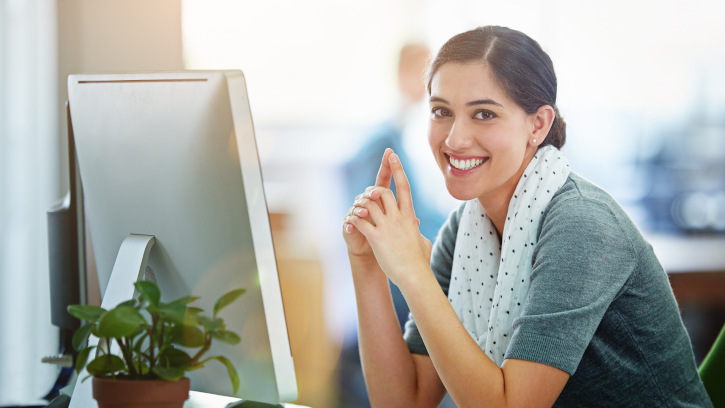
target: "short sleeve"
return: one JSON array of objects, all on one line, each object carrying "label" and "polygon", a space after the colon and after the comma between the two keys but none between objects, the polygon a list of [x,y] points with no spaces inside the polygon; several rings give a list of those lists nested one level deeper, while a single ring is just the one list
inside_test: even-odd
[{"label": "short sleeve", "polygon": [[[433,246],[431,256],[431,268],[444,293],[447,295],[449,286],[456,238],[461,215],[465,203],[451,213],[439,232]],[[411,352],[417,354],[428,354],[420,334],[411,313],[409,317],[405,325],[404,338]]]},{"label": "short sleeve", "polygon": [[595,199],[579,196],[558,200],[552,200],[543,218],[538,242],[534,252],[530,289],[520,317],[514,321],[514,332],[505,357],[534,361],[553,366],[573,374],[608,308],[625,285],[636,265],[636,259],[632,245],[622,228],[627,228],[607,204]]}]

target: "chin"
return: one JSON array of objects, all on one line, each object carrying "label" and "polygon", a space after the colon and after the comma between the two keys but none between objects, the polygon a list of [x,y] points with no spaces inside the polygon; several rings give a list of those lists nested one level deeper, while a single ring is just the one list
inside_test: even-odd
[{"label": "chin", "polygon": [[458,200],[463,201],[468,201],[477,198],[478,196],[477,194],[471,191],[466,189],[458,188],[447,183],[446,186],[449,193],[452,197]]}]

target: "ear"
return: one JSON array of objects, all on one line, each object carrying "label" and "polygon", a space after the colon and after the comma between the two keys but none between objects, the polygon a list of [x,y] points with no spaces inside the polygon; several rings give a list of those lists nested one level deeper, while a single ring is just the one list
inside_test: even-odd
[{"label": "ear", "polygon": [[547,136],[555,118],[555,113],[553,108],[549,105],[542,105],[533,116],[533,127],[529,142],[537,146],[541,144]]}]

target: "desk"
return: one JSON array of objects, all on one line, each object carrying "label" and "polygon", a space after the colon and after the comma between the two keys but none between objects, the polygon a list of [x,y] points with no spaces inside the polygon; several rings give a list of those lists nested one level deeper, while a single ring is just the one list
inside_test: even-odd
[{"label": "desk", "polygon": [[[190,391],[188,400],[184,403],[183,408],[224,408],[231,403],[241,401],[236,398],[198,392]],[[240,408],[310,408],[302,406],[288,403],[286,404],[276,405],[262,404],[248,401],[236,406]],[[70,396],[62,397],[53,401],[53,407],[68,407]],[[25,405],[24,408],[45,407],[45,403],[36,405]],[[94,400],[87,402],[87,406],[97,406]],[[6,408],[15,408],[13,407],[3,407]],[[21,408],[19,405],[17,408]]]},{"label": "desk", "polygon": [[698,272],[725,272],[725,235],[700,235],[668,234],[646,234],[645,238],[652,244],[654,251],[667,273]]},{"label": "desk", "polygon": [[[189,399],[184,403],[183,408],[224,408],[231,403],[239,402],[240,400],[236,398],[192,391],[190,391]],[[240,408],[308,408],[303,406],[288,403],[279,405],[273,405],[256,403],[251,401],[247,401],[234,406]]]}]

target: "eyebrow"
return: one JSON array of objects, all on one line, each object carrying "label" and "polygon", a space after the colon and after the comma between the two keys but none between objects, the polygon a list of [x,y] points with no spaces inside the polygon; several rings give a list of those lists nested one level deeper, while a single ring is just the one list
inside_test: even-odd
[{"label": "eyebrow", "polygon": [[[503,107],[503,105],[491,99],[485,98],[487,99],[481,99],[468,102],[465,106],[488,105],[493,105]],[[432,96],[430,99],[430,102],[441,102],[447,104],[451,104],[446,100],[439,97]]]}]

